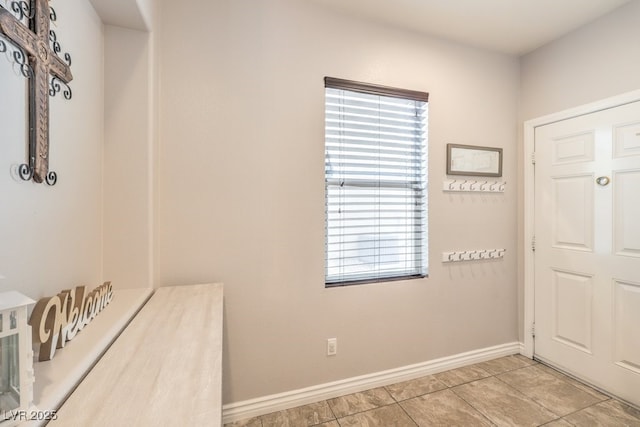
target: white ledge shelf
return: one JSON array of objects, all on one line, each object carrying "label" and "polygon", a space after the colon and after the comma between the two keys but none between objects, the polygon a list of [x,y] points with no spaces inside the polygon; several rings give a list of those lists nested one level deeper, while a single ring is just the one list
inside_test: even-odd
[{"label": "white ledge shelf", "polygon": [[223,284],[210,284],[164,287],[156,289],[153,295],[57,412],[58,418],[50,423],[49,427],[76,426],[201,426],[220,427],[222,423],[222,356],[223,318]]},{"label": "white ledge shelf", "polygon": [[445,179],[443,182],[443,191],[448,192],[472,192],[495,193],[503,193],[508,182],[500,180],[484,179],[473,178],[471,179]]},{"label": "white ledge shelf", "polygon": [[[55,356],[52,360],[44,362],[34,362],[35,379],[34,388],[34,405],[40,411],[56,411],[75,388],[82,379],[145,303],[152,293],[152,288],[135,288],[133,289],[114,289],[114,297],[112,302],[80,333],[62,349],[57,350]],[[23,424],[30,427],[44,424],[47,421],[32,421]]]}]

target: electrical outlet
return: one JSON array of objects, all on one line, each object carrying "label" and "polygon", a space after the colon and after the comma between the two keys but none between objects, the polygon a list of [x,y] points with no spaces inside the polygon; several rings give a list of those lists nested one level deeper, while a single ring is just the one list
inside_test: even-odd
[{"label": "electrical outlet", "polygon": [[327,340],[327,354],[328,356],[332,356],[337,354],[337,338],[331,338]]}]

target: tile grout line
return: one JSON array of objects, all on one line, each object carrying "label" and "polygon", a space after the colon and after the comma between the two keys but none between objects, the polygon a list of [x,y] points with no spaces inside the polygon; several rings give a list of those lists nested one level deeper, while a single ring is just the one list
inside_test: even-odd
[{"label": "tile grout line", "polygon": [[537,362],[535,363],[510,369],[494,374],[481,367],[476,367],[489,375],[486,377],[480,378],[464,382],[451,386],[438,379],[435,375],[431,375],[442,384],[446,387],[446,388],[429,392],[423,394],[400,400],[396,399],[386,388],[387,386],[384,387],[394,400],[416,425],[418,424],[405,409],[400,403],[406,401],[442,391],[447,390],[451,391],[456,396],[466,403],[493,426],[497,425],[481,411],[461,396],[457,394],[453,388],[467,384],[487,379],[492,377],[506,385],[522,395],[529,400],[534,401],[523,393],[507,384],[496,376],[509,372],[534,366]]},{"label": "tile grout line", "polygon": [[335,413],[330,403],[329,404],[329,399],[325,400],[325,401],[330,410],[332,415],[333,415],[333,420],[335,420],[339,427],[340,427],[340,423],[338,420],[338,418]]},{"label": "tile grout line", "polygon": [[[590,404],[567,414],[561,415],[558,414],[550,408],[547,407],[544,403],[539,401],[534,397],[530,396],[510,385],[497,376],[511,371],[506,371],[503,373],[495,375],[496,379],[519,392],[532,401],[558,417],[558,418],[542,425],[545,425],[558,420],[562,420],[567,422],[572,425],[574,424],[566,420],[565,417],[579,412],[605,402],[614,400],[611,396],[600,393],[607,398]],[[566,380],[565,378],[572,379],[572,380],[591,388],[591,387],[561,372],[557,371],[561,376],[547,374],[552,376],[557,380],[578,391],[586,393],[595,398],[596,397]],[[533,366],[542,365],[539,362],[525,367],[527,368]],[[522,369],[524,368],[517,368]]]},{"label": "tile grout line", "polygon": [[408,417],[417,427],[419,427],[419,425],[418,423],[406,410],[399,402],[396,403],[400,408]]},{"label": "tile grout line", "polygon": [[[390,407],[394,405],[396,405],[400,406],[398,402],[394,401],[393,403],[386,404],[372,408],[352,413],[350,413],[342,417],[334,419],[340,424],[339,420],[342,419],[353,416],[366,413],[371,411],[383,408]],[[312,427],[314,426],[309,426]]]},{"label": "tile grout line", "polygon": [[[396,405],[401,409],[416,426],[419,427],[419,425],[417,421],[411,416],[401,404],[401,402],[403,402],[412,399],[412,398],[405,399],[400,401],[401,400],[396,399],[396,397],[385,387],[385,388],[394,400]],[[431,393],[426,393],[422,395],[420,396],[423,396]],[[417,397],[412,397],[414,398],[421,397],[419,396],[415,396]]]},{"label": "tile grout line", "polygon": [[485,380],[489,378],[494,378],[499,381],[521,394],[526,398],[533,401],[533,400],[519,391],[502,381],[497,376],[505,373],[514,371],[536,365],[535,364],[523,366],[502,372],[494,374],[490,372],[485,369],[479,368],[488,374],[490,376],[458,384],[449,388],[456,396],[466,403],[483,417],[493,426],[497,426],[497,424],[485,414],[485,413],[468,401],[462,396],[455,392],[454,388],[457,387],[479,381]]},{"label": "tile grout line", "polygon": [[[463,397],[457,394],[453,388],[455,387],[450,387],[449,390],[457,397],[467,404],[478,413],[485,419],[493,426],[497,426],[497,424],[492,421],[485,413],[481,411],[469,402]],[[457,387],[463,384],[461,384],[454,386]],[[487,377],[485,378],[489,378],[491,377]],[[467,383],[463,383],[465,384],[469,384]]]},{"label": "tile grout line", "polygon": [[[379,406],[347,414],[339,418],[335,414],[328,400],[326,401],[330,408],[334,416],[336,421],[340,424],[338,420],[344,418],[364,413],[373,410],[390,406],[397,403],[396,399],[391,394],[387,389],[386,391],[386,386],[382,386],[377,388],[383,388],[389,395],[393,399],[393,403],[385,404]],[[374,390],[374,389],[365,390],[361,392],[352,393],[347,395],[337,397],[339,398],[361,393],[366,393],[367,391]]]},{"label": "tile grout line", "polygon": [[553,375],[561,379],[565,377],[574,381],[593,390],[598,393],[606,397],[601,402],[612,400],[619,401],[625,404],[640,410],[640,406],[633,405],[618,397],[602,389],[579,378],[568,372],[563,371],[543,361],[537,361],[539,365],[551,370],[555,372],[555,374],[550,373],[550,375]]},{"label": "tile grout line", "polygon": [[[615,400],[610,396],[605,395],[607,398],[603,400],[593,403],[583,408],[578,409],[570,413],[561,416],[540,402],[502,380],[498,375],[502,375],[506,373],[538,365],[542,363],[536,361],[536,363],[491,375],[492,377],[521,394],[529,400],[535,403],[559,418],[557,418],[541,425],[541,427],[550,423],[560,420],[564,421],[572,425],[575,425],[564,418],[566,417],[592,407],[608,401]],[[562,377],[558,376],[553,376],[557,379],[579,391],[584,391],[564,379],[565,376],[579,382],[579,381],[561,372],[555,371],[562,375]],[[468,402],[476,410],[480,411]],[[464,400],[460,395],[459,397]]]},{"label": "tile grout line", "polygon": [[[613,398],[609,397],[607,399],[594,403],[588,406],[577,410],[562,416],[563,419],[568,416],[575,414],[584,410],[606,402],[614,400]],[[570,423],[569,421],[569,423],[573,425],[573,423]]]}]

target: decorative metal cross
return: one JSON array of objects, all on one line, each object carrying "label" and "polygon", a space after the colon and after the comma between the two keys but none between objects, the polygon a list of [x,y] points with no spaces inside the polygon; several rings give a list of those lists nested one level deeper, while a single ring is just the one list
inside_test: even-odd
[{"label": "decorative metal cross", "polygon": [[[49,95],[53,96],[60,91],[60,85],[57,79],[67,85],[73,78],[70,69],[70,55],[65,55],[66,63],[57,55],[60,51],[60,44],[57,42],[55,32],[50,31],[50,21],[56,21],[55,12],[48,6],[48,0],[31,0],[29,4],[25,1],[11,1],[12,8],[20,18],[28,18],[29,27],[0,5],[0,33],[20,49],[13,54],[14,59],[21,67],[22,72],[29,80],[29,163],[20,165],[18,172],[23,180],[33,180],[38,183],[45,181],[48,185],[55,185],[58,175],[49,169]],[[66,90],[64,95],[67,100],[71,98],[71,90]],[[1,42],[0,47],[6,49],[5,44]],[[53,76],[49,84],[50,74]],[[52,41],[53,49],[49,46]]]}]

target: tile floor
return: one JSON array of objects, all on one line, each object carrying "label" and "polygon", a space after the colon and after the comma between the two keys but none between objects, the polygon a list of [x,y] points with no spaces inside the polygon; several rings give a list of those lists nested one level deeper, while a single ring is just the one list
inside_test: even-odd
[{"label": "tile floor", "polygon": [[555,427],[588,426],[627,426],[640,427],[640,411],[611,398],[546,366],[519,355],[513,355],[404,382],[336,398],[225,425],[225,427],[337,427],[472,426],[544,426]]}]

